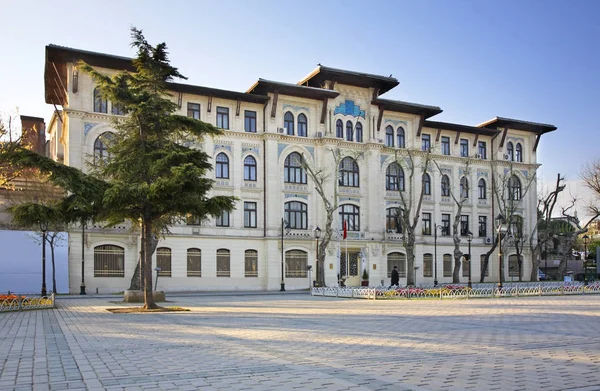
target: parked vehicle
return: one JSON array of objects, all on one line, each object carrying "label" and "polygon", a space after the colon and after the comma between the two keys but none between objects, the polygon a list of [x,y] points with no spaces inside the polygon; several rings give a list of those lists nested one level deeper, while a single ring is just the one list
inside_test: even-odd
[{"label": "parked vehicle", "polygon": [[540,270],[538,268],[538,280],[541,281],[545,281],[546,279],[546,274]]}]

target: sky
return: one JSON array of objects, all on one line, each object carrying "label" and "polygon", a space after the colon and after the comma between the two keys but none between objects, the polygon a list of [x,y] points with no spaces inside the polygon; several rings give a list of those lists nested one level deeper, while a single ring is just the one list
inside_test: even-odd
[{"label": "sky", "polygon": [[401,84],[382,97],[437,106],[445,110],[431,120],[474,125],[498,116],[555,125],[559,130],[542,137],[538,150],[539,174],[542,183],[553,183],[558,172],[567,178],[574,196],[584,193],[578,183],[581,166],[599,157],[600,133],[598,122],[587,120],[597,115],[600,101],[600,5],[600,1],[510,0],[407,0],[387,1],[321,0],[317,1],[285,0],[153,1],[107,0],[101,4],[78,1],[61,2],[0,0],[2,67],[0,74],[0,113],[12,112],[49,119],[54,108],[44,102],[43,79],[45,45],[51,44],[132,57],[136,54],[130,47],[129,29],[133,26],[143,30],[150,43],[167,42],[172,62],[188,79],[186,83],[245,92],[258,78],[295,83],[319,65],[396,77]]}]

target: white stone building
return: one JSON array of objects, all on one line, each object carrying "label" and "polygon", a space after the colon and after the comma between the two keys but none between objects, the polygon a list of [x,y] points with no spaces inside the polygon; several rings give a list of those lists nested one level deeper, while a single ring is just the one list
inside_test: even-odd
[{"label": "white stone building", "polygon": [[[325,263],[326,285],[337,285],[339,273],[349,275],[347,285],[360,285],[360,273],[365,268],[370,272],[370,285],[388,284],[392,265],[399,265],[402,284],[406,282],[406,256],[393,212],[399,201],[398,187],[420,189],[422,185],[420,174],[411,179],[405,164],[408,150],[419,162],[430,148],[432,157],[440,166],[429,168],[416,243],[416,285],[433,284],[436,276],[440,283],[451,283],[453,239],[439,229],[435,246],[435,225],[452,225],[456,207],[447,189],[467,198],[461,217],[461,233],[472,232],[472,281],[479,281],[481,255],[488,251],[494,235],[494,216],[498,213],[491,193],[491,170],[504,174],[510,169],[525,187],[537,170],[536,150],[542,134],[557,129],[553,126],[498,117],[475,127],[429,120],[443,110],[437,107],[385,99],[380,96],[400,84],[392,78],[320,66],[296,85],[260,79],[244,93],[176,83],[169,86],[181,112],[225,129],[223,136],[196,146],[213,156],[214,194],[236,195],[240,200],[236,210],[217,219],[173,226],[169,235],[161,239],[155,256],[161,269],[157,288],[168,291],[199,290],[280,290],[283,241],[285,264],[286,289],[307,289],[315,277],[306,270],[309,265],[316,269],[316,242],[313,229],[326,223],[323,203],[298,160],[305,159],[311,166],[329,168],[332,180],[340,178],[338,228],[341,233],[343,218],[349,224],[347,241],[334,240],[328,248]],[[105,154],[105,141],[113,131],[110,118],[120,114],[118,108],[96,96],[92,79],[73,66],[80,58],[106,74],[132,67],[128,58],[50,45],[46,47],[45,90],[46,102],[59,107],[49,125],[51,155],[58,161],[85,170],[94,157]],[[88,292],[113,292],[127,289],[136,265],[140,238],[126,226],[107,229],[88,227],[83,236],[78,226],[69,233],[70,292],[79,292],[83,275]],[[524,218],[525,232],[533,226],[536,212],[536,179],[520,202],[518,213]],[[491,256],[487,281],[498,281],[498,255]],[[517,273],[511,267],[515,248],[507,249],[504,280]],[[526,248],[521,275],[528,280],[532,265]],[[337,171],[331,150],[339,150],[345,158]],[[282,217],[292,229],[282,237]],[[395,173],[404,166],[404,184]],[[465,174],[465,161],[471,161],[471,170]],[[462,240],[461,249],[467,253],[467,240]],[[349,257],[347,273],[344,259],[347,250]],[[461,282],[466,282],[466,273],[461,271]],[[333,193],[333,181],[328,188]]]}]

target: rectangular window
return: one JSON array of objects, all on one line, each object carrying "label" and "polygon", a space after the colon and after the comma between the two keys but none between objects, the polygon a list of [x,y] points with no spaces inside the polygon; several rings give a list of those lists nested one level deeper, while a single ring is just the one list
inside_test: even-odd
[{"label": "rectangular window", "polygon": [[167,248],[158,248],[156,251],[156,267],[160,269],[158,272],[158,276],[165,277],[171,277],[171,249]]},{"label": "rectangular window", "polygon": [[422,151],[430,151],[431,146],[431,142],[430,135],[428,134],[423,134],[421,135],[422,143]]},{"label": "rectangular window", "polygon": [[433,277],[433,258],[432,254],[427,253],[429,254],[424,254],[423,263],[423,277]]},{"label": "rectangular window", "polygon": [[217,106],[217,125],[215,125],[219,128],[225,129],[229,129],[229,108],[221,107]]},{"label": "rectangular window", "polygon": [[442,214],[442,233],[441,231],[442,236],[450,236],[451,229],[450,220],[450,214]]},{"label": "rectangular window", "polygon": [[450,138],[445,136],[442,136],[441,147],[441,153],[444,155],[450,155]]},{"label": "rectangular window", "polygon": [[216,226],[221,227],[229,227],[230,225],[230,215],[229,211],[222,211],[221,215],[218,216],[216,220]]},{"label": "rectangular window", "polygon": [[444,254],[443,257],[443,276],[446,277],[452,277],[453,273],[452,256],[451,254]]},{"label": "rectangular window", "polygon": [[467,235],[469,231],[469,216],[467,215],[461,215],[460,220],[460,235],[463,236],[467,236]]},{"label": "rectangular window", "polygon": [[468,140],[466,139],[460,139],[460,156],[463,157],[468,157],[468,148],[469,150],[468,144]]},{"label": "rectangular window", "polygon": [[257,226],[257,203],[255,202],[244,202],[244,227],[247,228],[256,228]]},{"label": "rectangular window", "polygon": [[200,104],[194,103],[187,103],[187,116],[195,119],[200,120]]},{"label": "rectangular window", "polygon": [[245,132],[257,133],[256,132],[256,122],[257,116],[255,111],[253,111],[245,110]]},{"label": "rectangular window", "polygon": [[479,237],[487,237],[487,216],[479,216],[479,230],[478,228]]},{"label": "rectangular window", "polygon": [[423,213],[423,235],[431,235],[431,213]]},{"label": "rectangular window", "polygon": [[479,141],[478,144],[478,148],[479,154],[481,159],[487,159],[486,152],[486,142],[482,141]]}]

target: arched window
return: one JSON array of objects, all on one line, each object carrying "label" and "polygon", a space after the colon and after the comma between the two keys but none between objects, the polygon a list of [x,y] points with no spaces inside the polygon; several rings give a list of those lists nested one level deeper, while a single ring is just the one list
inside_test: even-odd
[{"label": "arched window", "polygon": [[506,150],[509,162],[510,161],[514,161],[514,149],[513,144],[512,142],[508,142],[507,145]]},{"label": "arched window", "polygon": [[516,161],[519,162],[523,162],[522,144],[518,143],[516,145]]},{"label": "arched window", "polygon": [[484,179],[482,177],[478,182],[478,198],[481,199],[485,199],[487,198],[487,194],[486,183]]},{"label": "arched window", "polygon": [[93,92],[94,106],[94,112],[105,113],[109,112],[108,111],[108,100],[103,97],[99,88],[95,88]]},{"label": "arched window", "polygon": [[299,114],[298,117],[298,136],[305,137],[307,137],[307,117],[303,114]]},{"label": "arched window", "polygon": [[255,250],[246,250],[244,255],[245,267],[245,277],[258,277],[258,252]]},{"label": "arched window", "polygon": [[340,218],[340,230],[343,230],[343,222],[346,222],[347,231],[360,231],[360,207],[350,204],[340,205],[340,210],[339,214]]},{"label": "arched window", "polygon": [[284,118],[284,128],[286,129],[286,133],[289,135],[294,135],[294,117],[292,113],[288,111],[288,112],[285,113]]},{"label": "arched window", "polygon": [[292,201],[284,203],[284,217],[288,224],[291,229],[301,229],[305,230],[308,226],[307,206],[305,203],[297,201]]},{"label": "arched window", "polygon": [[187,277],[201,277],[201,250],[197,248],[189,248],[187,251]]},{"label": "arched window", "polygon": [[230,277],[230,251],[226,249],[218,249],[216,254],[217,264],[217,277]]},{"label": "arched window", "polygon": [[524,221],[522,216],[518,215],[513,215],[511,221],[510,232],[514,238],[523,238],[524,228],[523,223],[524,225]]},{"label": "arched window", "polygon": [[302,165],[303,158],[300,154],[296,152],[291,152],[286,158],[284,164],[284,183],[290,183],[307,184],[307,176],[305,171]]},{"label": "arched window", "polygon": [[124,257],[125,255],[124,248],[113,245],[99,245],[94,248],[94,277],[124,277]]},{"label": "arched window", "polygon": [[397,147],[400,148],[405,148],[405,132],[403,128],[401,127],[400,126],[397,130]]},{"label": "arched window", "polygon": [[124,111],[123,108],[119,105],[115,103],[112,103],[111,106],[111,113],[115,115],[124,115]]},{"label": "arched window", "polygon": [[359,122],[357,122],[355,130],[356,138],[356,142],[362,142],[363,140],[363,131],[362,124]]},{"label": "arched window", "polygon": [[424,172],[422,180],[423,184],[423,191],[424,195],[431,195],[431,179],[429,174]]},{"label": "arched window", "polygon": [[460,197],[463,198],[469,198],[469,187],[468,180],[467,178],[463,176],[460,180]]},{"label": "arched window", "polygon": [[158,276],[163,277],[171,277],[171,248],[161,247],[156,249],[156,262],[157,268],[161,268],[158,272]]},{"label": "arched window", "polygon": [[343,138],[343,124],[342,120],[338,119],[336,122],[336,137],[339,138]]},{"label": "arched window", "polygon": [[286,262],[285,274],[286,278],[307,278],[308,253],[300,250],[290,250],[285,252],[285,264]]},{"label": "arched window", "polygon": [[257,179],[257,168],[256,161],[254,157],[250,155],[248,155],[244,160],[244,180],[249,181],[256,181]]},{"label": "arched window", "polygon": [[386,128],[386,135],[385,142],[385,146],[389,147],[393,147],[394,145],[394,132],[392,127],[388,125]]},{"label": "arched window", "polygon": [[441,179],[441,194],[442,196],[449,197],[450,195],[450,183],[449,178],[447,175],[443,175]]},{"label": "arched window", "polygon": [[513,175],[508,181],[509,200],[513,200],[517,201],[521,199],[522,195],[522,193],[521,182],[517,176]]},{"label": "arched window", "polygon": [[228,179],[229,177],[229,160],[226,154],[224,153],[219,153],[216,158],[216,178]]},{"label": "arched window", "polygon": [[351,121],[347,121],[346,124],[346,141],[353,141],[353,126]]},{"label": "arched window", "polygon": [[396,190],[404,191],[404,173],[402,168],[395,161],[387,167],[386,172],[386,190]]},{"label": "arched window", "polygon": [[115,135],[111,132],[106,132],[98,136],[94,143],[94,164],[96,165],[107,162],[109,158],[108,148],[114,141]]},{"label": "arched window", "polygon": [[340,162],[339,167],[339,185],[347,187],[359,187],[359,170],[358,165],[355,160],[350,157],[346,157]]},{"label": "arched window", "polygon": [[387,277],[391,279],[391,273],[394,266],[396,266],[399,274],[399,278],[406,278],[406,255],[398,252],[394,252],[387,255]]},{"label": "arched window", "polygon": [[399,216],[399,211],[397,207],[386,208],[386,231],[389,233],[402,233],[402,227],[401,222]]}]

